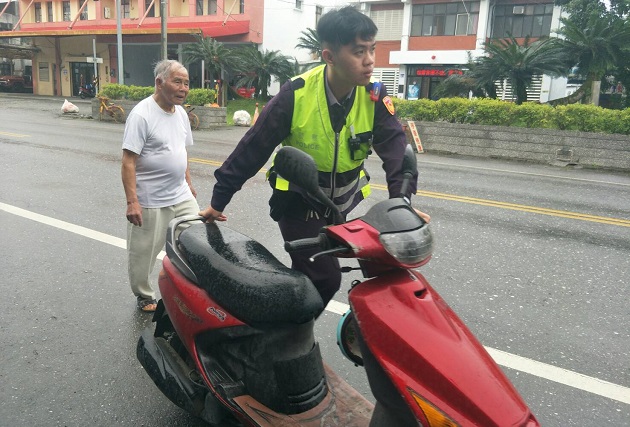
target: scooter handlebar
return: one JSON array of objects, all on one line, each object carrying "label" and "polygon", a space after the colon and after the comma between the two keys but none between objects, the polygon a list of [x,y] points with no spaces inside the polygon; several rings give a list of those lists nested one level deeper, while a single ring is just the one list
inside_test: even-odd
[{"label": "scooter handlebar", "polygon": [[328,238],[323,234],[319,234],[317,237],[300,239],[292,241],[285,241],[284,247],[287,252],[292,252],[309,249],[316,248],[322,248],[326,249],[328,245]]}]

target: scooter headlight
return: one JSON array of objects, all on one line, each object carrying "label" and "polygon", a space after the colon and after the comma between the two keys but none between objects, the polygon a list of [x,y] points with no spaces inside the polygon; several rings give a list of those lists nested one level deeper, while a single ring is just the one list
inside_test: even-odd
[{"label": "scooter headlight", "polygon": [[383,233],[378,237],[388,253],[402,264],[411,267],[419,266],[424,261],[428,259],[432,253],[433,238],[429,228],[429,224],[424,224],[422,227],[412,230],[402,232],[388,233]]}]

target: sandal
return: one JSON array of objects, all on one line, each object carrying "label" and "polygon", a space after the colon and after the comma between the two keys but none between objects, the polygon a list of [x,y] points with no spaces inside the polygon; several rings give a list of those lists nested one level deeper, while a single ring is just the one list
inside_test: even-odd
[{"label": "sandal", "polygon": [[154,312],[156,311],[157,305],[157,301],[154,299],[146,299],[139,296],[137,298],[137,306],[141,311],[149,313]]}]

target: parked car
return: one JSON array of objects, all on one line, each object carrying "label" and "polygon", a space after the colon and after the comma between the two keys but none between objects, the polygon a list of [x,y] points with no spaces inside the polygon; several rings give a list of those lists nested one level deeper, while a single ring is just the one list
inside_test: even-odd
[{"label": "parked car", "polygon": [[0,91],[9,92],[33,92],[33,85],[31,76],[24,76],[11,75],[7,76],[0,76]]}]

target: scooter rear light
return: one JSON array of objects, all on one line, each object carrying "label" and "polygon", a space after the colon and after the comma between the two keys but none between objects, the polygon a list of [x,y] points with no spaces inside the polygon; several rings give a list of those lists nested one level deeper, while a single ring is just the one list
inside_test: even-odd
[{"label": "scooter rear light", "polygon": [[417,403],[429,424],[424,427],[460,427],[460,425],[454,421],[436,407],[414,391],[409,390],[416,403]]},{"label": "scooter rear light", "polygon": [[431,256],[433,239],[428,224],[417,229],[403,232],[391,233],[384,233],[379,236],[380,240],[387,252],[404,266],[414,267],[418,266],[424,261]]}]

